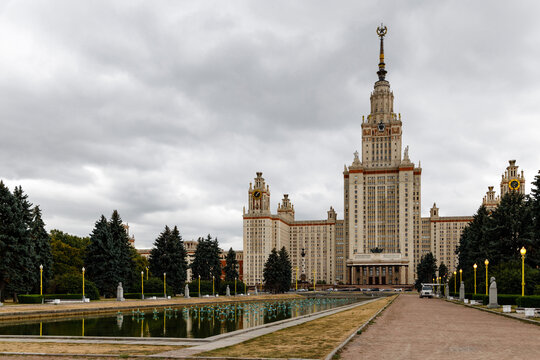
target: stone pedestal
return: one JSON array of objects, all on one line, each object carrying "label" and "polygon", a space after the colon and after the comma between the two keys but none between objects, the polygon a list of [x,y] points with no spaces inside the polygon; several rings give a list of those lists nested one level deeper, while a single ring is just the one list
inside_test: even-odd
[{"label": "stone pedestal", "polygon": [[227,285],[226,290],[226,296],[230,296],[230,290],[229,285]]},{"label": "stone pedestal", "polygon": [[185,291],[184,294],[185,298],[190,298],[189,289],[188,285],[186,283],[185,287]]},{"label": "stone pedestal", "polygon": [[462,280],[460,283],[459,295],[459,299],[460,301],[464,301],[465,297],[465,288],[464,283]]},{"label": "stone pedestal", "polygon": [[489,304],[486,306],[489,308],[497,308],[499,307],[497,297],[498,297],[497,292],[497,286],[496,284],[495,277],[491,277],[490,279],[489,296]]},{"label": "stone pedestal", "polygon": [[117,289],[117,301],[125,301],[124,297],[123,296],[123,289],[122,282],[119,282]]},{"label": "stone pedestal", "polygon": [[445,286],[445,295],[448,300],[450,298],[450,294],[448,282]]}]

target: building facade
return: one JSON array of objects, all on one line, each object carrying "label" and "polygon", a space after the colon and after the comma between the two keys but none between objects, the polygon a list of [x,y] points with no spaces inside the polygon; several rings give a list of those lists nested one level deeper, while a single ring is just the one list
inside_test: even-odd
[{"label": "building facade", "polygon": [[[403,124],[401,114],[394,112],[394,95],[386,78],[387,73],[384,60],[384,39],[386,27],[376,29],[380,39],[380,49],[377,79],[370,97],[370,114],[362,118],[361,128],[362,134],[361,151],[355,151],[352,163],[343,170],[343,190],[344,209],[343,220],[338,220],[336,212],[331,207],[325,220],[295,221],[294,207],[286,193],[275,214],[270,211],[270,190],[260,171],[248,188],[248,207],[243,213],[244,278],[249,286],[262,283],[264,265],[272,249],[285,247],[291,256],[294,277],[296,271],[310,281],[314,279],[330,284],[339,283],[369,286],[373,285],[394,286],[413,284],[416,278],[416,268],[423,256],[431,251],[437,260],[437,265],[443,263],[452,271],[457,270],[457,250],[462,231],[472,220],[472,216],[441,216],[435,203],[431,209],[429,217],[421,218],[421,185],[422,167],[411,160],[408,146],[402,147]],[[501,197],[509,191],[518,191],[524,194],[525,182],[523,172],[519,173],[515,160],[510,160],[500,184]],[[500,200],[491,185],[482,203],[492,212],[498,205]]]},{"label": "building facade", "polygon": [[[253,183],[250,183],[248,191],[248,209],[243,211],[244,278],[248,285],[254,285],[263,283],[263,273],[264,265],[272,249],[278,250],[285,246],[290,256],[293,269],[293,276],[310,282],[314,280],[330,284],[343,280],[336,277],[336,253],[338,248],[343,247],[342,230],[343,221],[337,220],[337,215],[333,208],[328,209],[326,220],[311,220],[299,221],[295,220],[294,206],[286,193],[284,195],[282,201],[278,206],[276,213],[272,214],[270,210],[270,189],[262,176],[262,172],[258,172]],[[336,232],[340,244],[336,245]]]}]

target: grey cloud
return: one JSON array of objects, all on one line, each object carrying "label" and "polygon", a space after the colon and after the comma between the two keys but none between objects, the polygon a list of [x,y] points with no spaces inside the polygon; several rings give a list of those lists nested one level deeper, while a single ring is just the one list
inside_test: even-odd
[{"label": "grey cloud", "polygon": [[509,158],[516,158],[530,182],[540,166],[537,143],[540,132],[537,122],[539,27],[535,18],[538,6],[533,3],[494,4],[490,2],[441,1],[359,3],[355,2],[233,2],[226,4],[175,2],[154,3],[110,2],[75,3],[62,0],[54,3],[16,2],[4,6],[0,15],[0,129],[0,176],[11,185],[22,184],[34,203],[42,205],[47,226],[86,236],[101,213],[108,215],[117,208],[137,238],[137,246],[149,247],[164,225],[178,225],[186,240],[210,233],[218,237],[224,247],[242,248],[242,207],[247,205],[247,187],[257,171],[263,171],[272,192],[272,210],[285,192],[290,194],[299,220],[324,218],[330,205],[342,216],[342,164],[349,164],[361,143],[361,116],[369,113],[369,96],[376,78],[379,44],[374,31],[382,19],[390,28],[385,44],[388,77],[395,94],[395,110],[404,116],[404,145],[410,145],[411,160],[423,163],[423,214],[437,201],[442,214],[465,215],[475,212],[488,185],[496,186]]}]

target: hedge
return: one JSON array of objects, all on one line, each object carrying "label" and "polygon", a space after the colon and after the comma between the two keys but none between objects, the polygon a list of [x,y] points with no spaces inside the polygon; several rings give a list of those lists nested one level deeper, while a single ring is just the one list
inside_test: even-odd
[{"label": "hedge", "polygon": [[18,302],[22,304],[31,304],[42,303],[43,297],[42,295],[18,295]]},{"label": "hedge", "polygon": [[[498,294],[497,300],[499,305],[517,305],[516,301],[521,295],[509,294]],[[480,300],[482,301],[483,305],[489,304],[489,296],[484,294],[479,294],[465,293],[465,299]],[[456,298],[459,298],[459,293],[452,293],[450,294]]]},{"label": "hedge", "polygon": [[[137,293],[124,293],[124,298],[127,299],[141,299],[141,293],[139,292]],[[145,291],[144,296],[145,298],[149,298],[154,296],[157,297],[163,297],[163,292],[157,293],[146,293]],[[166,294],[169,296],[173,296],[173,294],[169,292]]]},{"label": "hedge", "polygon": [[[75,299],[79,300],[82,299],[82,294],[47,294],[43,295],[31,294],[29,295],[18,295],[18,299],[19,303],[31,304],[40,303],[44,300],[53,299],[61,299],[66,300],[71,299]],[[90,300],[99,300],[99,298],[95,299],[96,298]]]},{"label": "hedge", "polygon": [[518,307],[529,308],[540,308],[540,296],[538,295],[533,295],[531,296],[525,296],[521,297],[521,296],[517,298],[517,302]]}]

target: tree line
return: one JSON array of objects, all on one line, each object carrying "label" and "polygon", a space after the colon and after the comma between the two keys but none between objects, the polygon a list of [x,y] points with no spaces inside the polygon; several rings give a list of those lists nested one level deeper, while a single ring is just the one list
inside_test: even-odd
[{"label": "tree line", "polygon": [[[474,271],[473,264],[477,265],[476,273],[477,293],[485,293],[486,273],[485,260],[488,260],[487,270],[488,278],[494,276],[497,282],[498,292],[504,294],[516,294],[521,293],[521,266],[522,261],[520,249],[525,248],[526,252],[524,260],[525,266],[525,294],[540,294],[540,171],[532,183],[531,193],[526,196],[517,192],[511,191],[502,196],[498,207],[491,212],[483,206],[479,207],[472,220],[463,230],[456,253],[458,257],[458,264],[457,268],[462,270],[462,276],[467,292],[474,292]],[[417,288],[421,282],[431,282],[436,276],[436,260],[432,253],[423,256],[417,267]],[[445,266],[439,269],[439,276],[443,277],[450,276],[450,284],[454,283],[454,274],[447,274],[448,270]],[[456,273],[456,285],[460,282],[459,269]]]},{"label": "tree line", "polygon": [[526,253],[524,260],[525,266],[525,290],[526,294],[540,293],[540,172],[534,178],[530,194],[525,196],[517,192],[511,191],[503,196],[497,208],[490,212],[483,206],[478,209],[471,222],[464,230],[461,236],[459,246],[456,252],[458,256],[458,269],[462,269],[467,292],[472,292],[474,285],[474,272],[473,265],[477,264],[476,276],[478,284],[485,284],[485,260],[489,260],[488,269],[488,278],[495,275],[499,293],[521,293],[521,258],[520,249],[525,247]]},{"label": "tree line", "polygon": [[[166,226],[153,243],[149,259],[142,257],[130,243],[128,234],[118,211],[114,210],[109,220],[103,215],[97,220],[89,237],[80,237],[68,234],[56,229],[47,234],[39,206],[33,206],[20,186],[11,191],[0,180],[0,302],[10,295],[16,302],[19,294],[40,294],[40,264],[43,268],[43,293],[82,293],[82,269],[85,268],[85,294],[95,298],[101,296],[116,296],[117,283],[122,282],[125,292],[141,292],[141,272],[145,287],[145,292],[163,292],[163,274],[166,273],[167,288],[174,294],[183,292],[187,277],[188,264],[187,253],[177,225],[172,228]],[[211,280],[213,276],[218,283],[222,273],[218,240],[209,235],[205,238],[199,237],[191,269],[194,279]],[[231,247],[226,257],[225,280],[232,281],[238,278],[238,264],[235,251]]]}]

